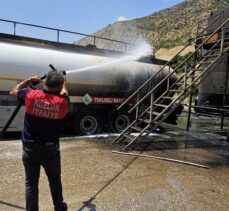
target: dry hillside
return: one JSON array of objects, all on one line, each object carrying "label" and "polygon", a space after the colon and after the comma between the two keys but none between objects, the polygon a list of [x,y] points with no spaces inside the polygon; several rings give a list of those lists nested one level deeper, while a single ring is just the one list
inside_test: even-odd
[{"label": "dry hillside", "polygon": [[[121,21],[110,24],[102,29],[94,33],[93,35],[132,43],[136,43],[140,40],[144,40],[148,42],[151,46],[155,46],[156,50],[162,49],[156,54],[163,57],[167,51],[160,48],[170,49],[175,47],[180,46],[185,43],[187,39],[195,35],[197,31],[197,25],[203,26],[204,22],[203,20],[208,16],[211,11],[223,7],[229,7],[229,0],[187,0],[174,6],[149,15],[144,17],[125,21]],[[107,42],[98,38],[96,41],[96,46],[102,48],[119,50],[123,50],[123,45],[118,44],[114,42]],[[83,45],[92,44],[93,40],[90,38],[85,38],[75,43]],[[164,57],[170,58],[171,52],[177,51],[172,49],[168,56]]]}]

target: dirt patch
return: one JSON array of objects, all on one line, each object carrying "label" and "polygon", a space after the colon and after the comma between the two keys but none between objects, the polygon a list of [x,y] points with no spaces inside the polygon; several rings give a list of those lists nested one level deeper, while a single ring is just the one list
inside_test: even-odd
[{"label": "dirt patch", "polygon": [[[168,61],[174,57],[184,46],[176,46],[176,47],[169,49],[163,48],[159,49],[156,53],[156,57],[161,59],[168,60]],[[181,54],[181,56],[183,56],[190,52],[194,52],[194,50],[195,50],[193,46],[190,46],[186,48]]]},{"label": "dirt patch", "polygon": [[[133,157],[114,154],[111,150],[119,150],[121,145],[115,144],[110,144],[113,138],[109,137],[101,139],[95,138],[91,139],[77,138],[64,139],[61,141],[62,169],[62,174],[64,197],[69,206],[69,210],[96,210],[100,211],[110,210],[114,211],[139,210],[144,211],[155,210],[227,210],[229,203],[228,201],[229,195],[228,189],[229,185],[229,154],[228,143],[221,140],[213,140],[218,143],[215,145],[210,142],[200,145],[195,144],[197,137],[188,136],[188,147],[185,149],[185,141],[188,135],[184,132],[168,131],[161,136],[158,134],[158,139],[154,137],[154,142],[151,146],[144,154],[148,154],[196,162],[210,165],[211,169],[203,169],[181,164],[147,158]],[[0,175],[1,179],[0,194],[0,210],[22,210],[24,207],[24,172],[21,160],[21,146],[20,141],[5,141],[0,143]],[[46,177],[42,169],[40,180],[40,210],[53,211],[51,197]],[[83,206],[82,202],[93,198],[90,204]]]}]

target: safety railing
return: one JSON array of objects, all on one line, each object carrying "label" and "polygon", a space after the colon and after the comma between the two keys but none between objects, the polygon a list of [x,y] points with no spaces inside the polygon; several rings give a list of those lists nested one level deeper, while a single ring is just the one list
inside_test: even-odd
[{"label": "safety railing", "polygon": [[127,52],[128,47],[132,47],[135,46],[134,44],[122,41],[106,38],[98,36],[91,35],[83,33],[76,32],[62,29],[55,28],[38,25],[26,23],[14,21],[4,19],[0,19],[0,22],[8,23],[13,24],[13,35],[17,36],[17,26],[21,25],[24,26],[32,27],[49,30],[56,32],[56,42],[60,42],[60,33],[64,33],[76,35],[92,38],[93,42],[91,44],[96,46],[96,42],[98,39],[107,41],[122,44],[123,46],[123,52]]}]

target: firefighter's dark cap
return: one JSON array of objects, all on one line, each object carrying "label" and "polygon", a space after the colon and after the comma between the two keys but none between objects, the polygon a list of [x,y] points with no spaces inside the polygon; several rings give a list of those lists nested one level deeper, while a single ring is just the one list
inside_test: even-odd
[{"label": "firefighter's dark cap", "polygon": [[45,84],[50,87],[54,87],[54,88],[59,86],[62,85],[63,85],[64,81],[64,77],[62,73],[63,72],[55,71],[51,70],[53,71],[48,72]]}]

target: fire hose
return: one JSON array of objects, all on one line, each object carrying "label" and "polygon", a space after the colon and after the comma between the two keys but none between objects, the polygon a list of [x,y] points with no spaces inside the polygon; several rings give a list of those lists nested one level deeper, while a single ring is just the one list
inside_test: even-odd
[{"label": "fire hose", "polygon": [[[22,104],[20,101],[10,117],[6,124],[3,128],[0,135],[0,138],[3,138],[7,130],[17,114],[20,109],[22,105]],[[51,64],[49,64],[49,66],[53,71],[57,71],[57,69]],[[40,82],[36,82],[34,83],[33,83],[29,86],[31,87],[35,86]],[[44,75],[39,78],[42,80],[46,78],[47,76],[47,74]],[[66,75],[66,71],[61,71],[63,75]]]}]

